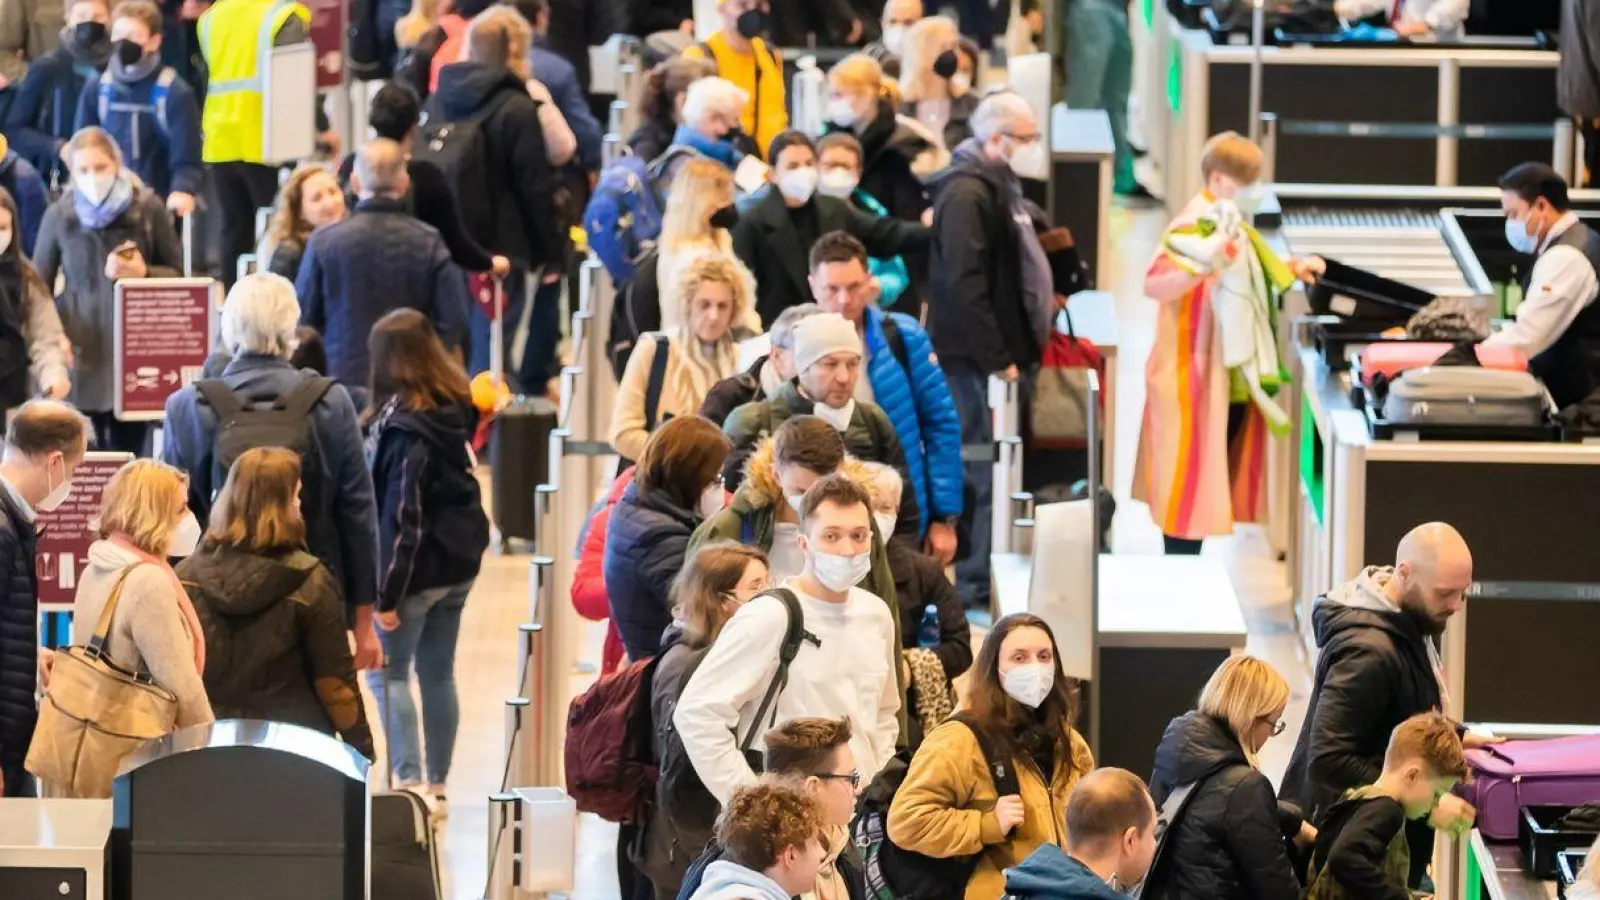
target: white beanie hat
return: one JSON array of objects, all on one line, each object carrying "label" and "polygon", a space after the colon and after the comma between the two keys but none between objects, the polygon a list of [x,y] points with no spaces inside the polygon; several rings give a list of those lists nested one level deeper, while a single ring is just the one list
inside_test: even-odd
[{"label": "white beanie hat", "polygon": [[853,324],[838,313],[822,313],[807,317],[796,324],[794,334],[796,372],[803,372],[819,359],[838,352],[850,352],[862,357],[863,353],[861,341]]}]

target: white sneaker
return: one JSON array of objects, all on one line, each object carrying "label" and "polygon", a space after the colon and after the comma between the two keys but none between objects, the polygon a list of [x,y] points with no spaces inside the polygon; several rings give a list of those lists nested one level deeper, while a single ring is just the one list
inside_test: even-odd
[{"label": "white sneaker", "polygon": [[423,795],[429,802],[436,827],[448,820],[449,814],[449,804],[445,785],[429,785]]}]

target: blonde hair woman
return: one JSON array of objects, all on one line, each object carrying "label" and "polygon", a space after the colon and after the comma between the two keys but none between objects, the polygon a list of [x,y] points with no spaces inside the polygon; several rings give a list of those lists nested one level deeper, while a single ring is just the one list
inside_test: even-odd
[{"label": "blonde hair woman", "polygon": [[971,76],[960,71],[960,36],[956,23],[948,18],[936,16],[923,19],[912,26],[907,36],[901,67],[901,112],[917,121],[939,137],[943,147],[950,151],[973,134],[969,122],[980,100],[970,85]]},{"label": "blonde hair woman", "polygon": [[202,675],[215,712],[226,718],[249,718],[291,723],[342,738],[370,760],[376,756],[361,700],[345,625],[340,586],[332,572],[305,548],[305,522],[300,509],[301,459],[293,451],[265,446],[245,451],[234,463],[212,509],[202,549],[176,567],[178,575],[194,603],[215,662]]},{"label": "blonde hair woman", "polygon": [[[653,429],[671,417],[695,416],[712,385],[739,372],[732,327],[753,304],[746,273],[730,258],[710,253],[697,258],[684,271],[662,304],[679,310],[679,326],[656,335],[644,335],[629,358],[616,396],[609,436],[612,446],[625,458],[638,460]],[[653,377],[659,353],[669,354],[657,380]],[[652,392],[652,380],[659,382]]]},{"label": "blonde hair woman", "polygon": [[[202,532],[199,523],[187,507],[188,477],[178,469],[156,460],[140,459],[119,468],[105,487],[96,540],[88,551],[89,563],[78,584],[73,610],[76,623],[96,623],[114,591],[119,594],[104,649],[112,663],[129,672],[147,671],[155,683],[177,695],[177,728],[212,721],[213,715],[202,678],[206,665],[206,648],[201,621],[167,558],[188,556],[195,551]],[[89,631],[80,626],[79,637],[87,637]]]},{"label": "blonde hair woman", "polygon": [[1286,846],[1286,837],[1305,847],[1315,840],[1315,830],[1291,809],[1280,810],[1271,782],[1258,769],[1257,756],[1268,739],[1282,732],[1290,690],[1282,676],[1266,662],[1246,654],[1226,659],[1206,684],[1196,709],[1171,721],[1157,750],[1151,793],[1159,807],[1180,791],[1191,791],[1182,815],[1168,827],[1169,851],[1160,866],[1148,874],[1142,896],[1148,898],[1228,897],[1237,900],[1296,900],[1301,892]]},{"label": "blonde hair woman", "polygon": [[[660,297],[661,329],[670,333],[682,325],[683,309],[670,299],[671,292],[689,266],[706,254],[722,256],[735,264],[745,281],[746,293],[754,295],[754,279],[734,255],[730,230],[737,214],[734,204],[735,191],[732,173],[722,165],[710,159],[697,158],[686,161],[679,170],[672,195],[675,202],[668,205],[657,244],[655,284]],[[741,311],[734,324],[757,334],[762,330],[760,320],[751,304]]]},{"label": "blonde hair woman", "polygon": [[828,73],[828,97],[825,113],[828,132],[843,131],[853,134],[863,148],[863,166],[860,187],[880,202],[892,217],[917,222],[930,205],[920,177],[945,166],[950,161],[936,134],[909,118],[897,114],[901,98],[897,82],[884,75],[881,65],[864,53],[855,53],[836,64]]},{"label": "blonde hair woman", "polygon": [[280,189],[276,208],[257,254],[258,265],[265,260],[263,269],[293,281],[297,276],[306,245],[314,229],[342,220],[346,214],[345,197],[335,172],[322,166],[306,165],[296,169]]},{"label": "blonde hair woman", "polygon": [[399,19],[394,26],[394,35],[398,49],[404,51],[415,47],[428,32],[438,26],[439,19],[448,11],[448,0],[412,0],[410,11]]}]

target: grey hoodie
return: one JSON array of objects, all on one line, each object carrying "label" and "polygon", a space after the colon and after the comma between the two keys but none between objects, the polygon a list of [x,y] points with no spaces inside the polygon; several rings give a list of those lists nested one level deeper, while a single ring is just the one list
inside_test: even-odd
[{"label": "grey hoodie", "polygon": [[699,888],[692,896],[691,900],[790,900],[790,895],[776,882],[764,874],[727,860],[718,860],[707,865]]},{"label": "grey hoodie", "polygon": [[[1394,574],[1393,566],[1368,566],[1354,579],[1343,584],[1318,600],[1317,605],[1331,604],[1389,614],[1402,613],[1400,606],[1390,598],[1385,589]],[[1434,641],[1425,639],[1424,644],[1437,681],[1441,697],[1448,705],[1448,689],[1443,680],[1443,663]]]}]

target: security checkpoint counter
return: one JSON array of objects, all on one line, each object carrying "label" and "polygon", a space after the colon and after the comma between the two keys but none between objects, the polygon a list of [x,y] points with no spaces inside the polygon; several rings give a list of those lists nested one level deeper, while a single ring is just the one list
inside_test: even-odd
[{"label": "security checkpoint counter", "polygon": [[[1555,70],[1560,56],[1527,38],[1469,38],[1461,42],[1374,47],[1272,46],[1262,48],[1262,109],[1277,116],[1275,179],[1282,193],[1293,184],[1493,186],[1503,171],[1527,160],[1570,161],[1571,134],[1555,126],[1563,117],[1556,105]],[[1200,189],[1200,151],[1208,137],[1227,129],[1248,133],[1252,46],[1216,45],[1207,32],[1183,28],[1169,19],[1163,49],[1168,68],[1166,95],[1154,99],[1172,109],[1161,164],[1167,208],[1175,213]],[[1564,137],[1567,151],[1554,149]]]},{"label": "security checkpoint counter", "polygon": [[[1091,637],[1098,678],[1082,686],[1079,725],[1095,751],[1097,764],[1122,767],[1141,774],[1152,770],[1156,748],[1170,719],[1192,709],[1207,679],[1226,658],[1245,647],[1247,634],[1239,601],[1222,560],[1207,556],[1155,556],[1100,554],[1098,561],[1098,627]],[[993,569],[997,613],[1034,612],[1050,623],[1062,645],[1084,636],[1063,634],[1064,622],[1086,623],[1088,617],[1061,618],[1032,604],[1033,557],[1021,554],[994,554]]]}]

